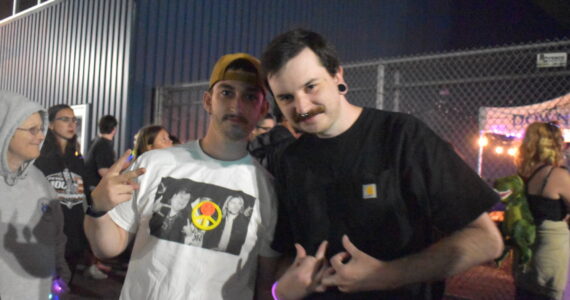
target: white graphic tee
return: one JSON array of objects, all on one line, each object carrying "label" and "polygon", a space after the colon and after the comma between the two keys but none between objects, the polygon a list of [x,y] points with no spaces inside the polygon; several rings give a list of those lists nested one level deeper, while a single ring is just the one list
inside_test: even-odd
[{"label": "white graphic tee", "polygon": [[270,257],[278,255],[270,248],[276,220],[276,198],[268,173],[248,155],[237,161],[220,161],[207,156],[201,149],[197,140],[187,144],[162,150],[150,151],[138,158],[133,168],[146,167],[146,173],[139,178],[140,189],[136,192],[132,200],[118,206],[109,213],[114,222],[131,233],[136,233],[135,244],[120,299],[253,299],[258,256]]}]

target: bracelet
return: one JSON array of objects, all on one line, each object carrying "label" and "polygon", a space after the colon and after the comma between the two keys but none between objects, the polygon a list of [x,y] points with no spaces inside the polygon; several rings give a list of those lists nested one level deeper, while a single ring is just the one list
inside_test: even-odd
[{"label": "bracelet", "polygon": [[279,300],[278,296],[277,295],[277,291],[278,281],[277,281],[272,285],[271,292],[272,296],[274,300]]},{"label": "bracelet", "polygon": [[88,205],[86,210],[85,213],[85,214],[94,218],[98,218],[101,217],[107,213],[107,211],[97,211],[93,210],[92,206],[90,205]]}]

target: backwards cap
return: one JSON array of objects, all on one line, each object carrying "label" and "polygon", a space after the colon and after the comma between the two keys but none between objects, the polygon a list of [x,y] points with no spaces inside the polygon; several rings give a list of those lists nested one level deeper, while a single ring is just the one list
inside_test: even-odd
[{"label": "backwards cap", "polygon": [[[234,53],[222,56],[216,63],[212,71],[209,84],[210,90],[218,81],[225,80],[236,80],[252,84],[258,86],[264,91],[264,81],[262,77],[261,65],[258,59],[246,53]],[[237,60],[245,60],[251,63],[257,71],[256,74],[241,71],[227,70],[228,66]]]}]

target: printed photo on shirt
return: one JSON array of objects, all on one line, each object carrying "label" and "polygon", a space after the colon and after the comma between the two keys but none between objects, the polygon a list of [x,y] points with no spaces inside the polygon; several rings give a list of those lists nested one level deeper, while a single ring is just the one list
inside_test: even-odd
[{"label": "printed photo on shirt", "polygon": [[245,241],[255,202],[255,198],[241,191],[232,190],[215,185],[198,182],[187,179],[180,179],[165,177],[161,181],[156,193],[153,206],[153,214],[150,221],[150,233],[157,238],[192,246],[224,252],[238,256]]}]

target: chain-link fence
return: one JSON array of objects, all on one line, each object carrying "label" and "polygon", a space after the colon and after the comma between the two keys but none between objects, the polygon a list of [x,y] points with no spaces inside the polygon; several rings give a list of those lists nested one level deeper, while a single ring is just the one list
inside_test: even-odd
[{"label": "chain-link fence", "polygon": [[[422,120],[444,139],[450,142],[471,166],[489,180],[515,172],[512,155],[524,129],[530,122],[558,120],[564,128],[569,128],[570,102],[566,104],[563,99],[530,107],[518,107],[552,100],[570,92],[570,69],[566,61],[570,48],[570,40],[555,42],[415,57],[346,65],[344,69],[350,87],[349,100],[358,105],[376,107],[386,110],[405,112],[414,115]],[[485,107],[514,107],[510,110],[480,120],[480,108]],[[487,145],[480,150],[479,137],[486,137]],[[485,112],[496,112],[488,108]]]},{"label": "chain-link fence", "polygon": [[177,136],[182,143],[192,140],[198,139],[204,136],[208,125],[208,115],[202,107],[202,102],[203,94],[208,88],[209,82],[205,81],[181,85],[157,88],[155,94],[155,100],[153,109],[154,113],[153,119],[156,124],[160,124],[166,128],[173,135]]},{"label": "chain-link fence", "polygon": [[[564,101],[535,106],[530,110],[525,107],[515,108],[499,117],[480,121],[480,108],[485,107],[516,107],[540,103],[557,98],[570,92],[570,69],[566,61],[570,48],[570,40],[554,42],[404,58],[372,61],[344,65],[345,78],[349,86],[348,100],[357,105],[413,114],[422,120],[444,139],[451,143],[470,166],[488,180],[514,173],[513,157],[507,153],[515,146],[522,130],[532,121],[559,120],[563,128],[570,128],[569,113],[564,111]],[[206,132],[207,115],[201,107],[202,92],[207,88],[207,81],[175,87],[164,87],[157,89],[155,119],[184,140],[199,138]],[[480,150],[478,143],[481,134],[488,139],[488,144]]]}]

